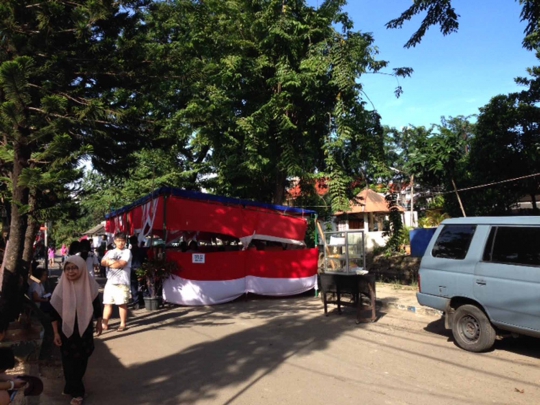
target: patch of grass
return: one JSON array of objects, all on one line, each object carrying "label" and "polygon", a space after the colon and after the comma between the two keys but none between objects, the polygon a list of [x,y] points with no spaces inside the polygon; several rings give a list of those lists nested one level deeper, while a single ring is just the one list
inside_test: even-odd
[{"label": "patch of grass", "polygon": [[392,279],[387,278],[380,276],[375,282],[380,283],[388,285],[395,290],[411,290],[418,291],[418,283],[416,279],[411,281],[410,283],[406,283],[396,278]]},{"label": "patch of grass", "polygon": [[391,286],[393,289],[398,290],[403,288],[407,286],[400,280],[396,278],[392,279],[381,276],[375,281],[378,283],[386,284]]}]

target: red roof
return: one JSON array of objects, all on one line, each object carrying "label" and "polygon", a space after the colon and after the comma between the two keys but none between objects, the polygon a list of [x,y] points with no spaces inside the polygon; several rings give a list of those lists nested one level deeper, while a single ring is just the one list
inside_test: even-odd
[{"label": "red roof", "polygon": [[[341,215],[347,213],[388,213],[391,211],[388,206],[386,199],[381,195],[370,189],[365,189],[356,196],[356,201],[350,201],[351,209],[346,212],[336,212],[335,215]],[[400,211],[405,211],[400,205],[395,208]]]},{"label": "red roof", "polygon": [[[325,196],[328,192],[328,185],[326,179],[317,179],[314,184],[315,192],[320,196]],[[301,188],[297,180],[293,186],[288,189],[287,191],[290,197],[294,199],[301,196],[302,192]]]}]

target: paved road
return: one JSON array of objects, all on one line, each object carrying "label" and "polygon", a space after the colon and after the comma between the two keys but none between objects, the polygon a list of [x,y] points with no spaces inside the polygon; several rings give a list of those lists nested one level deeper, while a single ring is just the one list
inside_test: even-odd
[{"label": "paved road", "polygon": [[[335,312],[324,318],[320,301],[312,297],[243,301],[207,308],[174,308],[151,312],[139,309],[131,319],[129,331],[121,333],[110,331],[97,340],[96,351],[91,359],[86,379],[88,394],[86,405],[201,404],[381,404],[540,404],[539,341],[534,339],[515,339],[498,342],[494,351],[480,355],[466,352],[456,347],[438,318],[395,310],[380,313],[381,317],[377,323],[356,325],[354,311],[349,309],[339,317]],[[46,392],[41,404],[68,403],[67,397],[60,397],[61,378],[56,379],[52,369],[45,369]]]}]

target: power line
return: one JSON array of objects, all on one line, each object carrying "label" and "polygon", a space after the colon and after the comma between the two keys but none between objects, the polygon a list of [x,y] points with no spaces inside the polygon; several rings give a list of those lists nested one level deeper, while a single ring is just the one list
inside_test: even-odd
[{"label": "power line", "polygon": [[509,182],[521,180],[538,176],[540,176],[540,173],[534,173],[536,174],[527,175],[510,179],[480,185],[469,187],[464,188],[453,191],[437,192],[433,192],[429,194],[435,195],[437,195],[452,194],[458,192],[465,191],[482,188],[488,187]]},{"label": "power line", "polygon": [[[468,187],[456,190],[441,192],[431,192],[423,193],[421,194],[438,195],[453,194],[457,192],[466,191],[488,187],[505,183],[515,181],[517,181],[529,178],[540,176],[540,173],[533,174],[527,175],[509,179],[503,180],[475,186]],[[328,208],[328,206],[316,205],[308,206],[294,207],[297,208]]]}]

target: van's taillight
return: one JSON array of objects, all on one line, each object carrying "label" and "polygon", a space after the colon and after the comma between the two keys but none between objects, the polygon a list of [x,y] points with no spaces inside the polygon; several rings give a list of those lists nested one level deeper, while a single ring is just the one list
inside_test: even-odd
[{"label": "van's taillight", "polygon": [[419,273],[418,275],[418,284],[419,292],[421,292],[421,278]]}]

